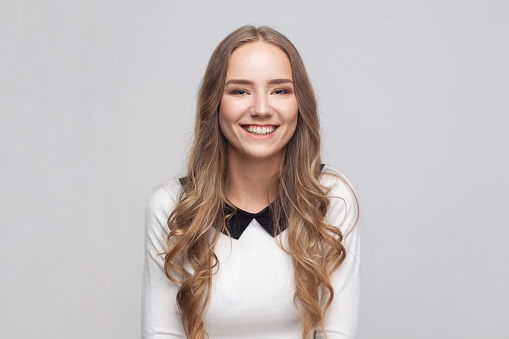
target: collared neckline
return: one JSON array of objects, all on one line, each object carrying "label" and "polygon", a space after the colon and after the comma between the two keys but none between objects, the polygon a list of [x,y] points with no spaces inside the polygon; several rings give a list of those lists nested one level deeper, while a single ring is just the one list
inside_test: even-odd
[{"label": "collared neckline", "polygon": [[[283,232],[287,227],[287,219],[283,212],[279,219],[279,229],[276,228],[273,222],[273,215],[271,206],[274,207],[274,202],[273,202],[258,213],[251,213],[243,210],[237,207],[232,207],[225,203],[223,205],[223,209],[224,215],[234,214],[226,222],[226,230],[221,230],[223,234],[228,235],[237,240],[239,239],[254,218],[272,237],[279,235],[276,231]],[[179,179],[181,185],[184,185],[186,181],[185,177]],[[324,169],[325,164],[320,164],[320,171]]]},{"label": "collared neckline", "polygon": [[[251,213],[243,210],[237,207],[234,208],[224,203],[223,210],[225,215],[234,214],[226,222],[226,230],[222,230],[223,234],[228,234],[237,241],[252,221],[254,219],[273,237],[277,236],[276,232],[277,228],[273,222],[273,215],[271,206],[275,206],[273,202],[272,204],[266,207],[258,213]],[[279,231],[282,232],[286,229],[286,218],[283,214],[279,219]]]}]

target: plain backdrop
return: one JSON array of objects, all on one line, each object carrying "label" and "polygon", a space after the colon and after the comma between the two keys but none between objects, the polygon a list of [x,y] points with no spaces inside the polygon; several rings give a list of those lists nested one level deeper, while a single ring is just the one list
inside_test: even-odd
[{"label": "plain backdrop", "polygon": [[301,52],[319,100],[324,146],[323,161],[343,171],[355,184],[362,207],[362,298],[358,338],[509,338],[508,200],[509,54],[509,3],[505,1],[464,1],[442,0],[404,1],[264,1],[242,2],[212,1],[118,1],[110,0],[64,1],[4,0],[0,2],[0,138],[1,142],[0,209],[0,338],[140,338],[140,290],[143,259],[144,205],[152,190],[165,181],[181,174],[186,151],[192,138],[196,92],[212,51],[224,36],[243,24],[270,25],[288,36]]}]

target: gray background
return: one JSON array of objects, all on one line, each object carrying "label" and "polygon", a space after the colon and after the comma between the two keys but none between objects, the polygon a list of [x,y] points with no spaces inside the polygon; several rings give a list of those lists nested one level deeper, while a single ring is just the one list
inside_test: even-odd
[{"label": "gray background", "polygon": [[363,284],[359,338],[509,338],[508,208],[509,46],[509,6],[507,1],[328,1],[184,2],[170,1],[1,1],[0,6],[1,213],[0,256],[0,338],[139,338],[140,288],[143,257],[143,222],[145,201],[155,186],[181,173],[183,158],[191,139],[196,90],[214,46],[228,33],[242,24],[269,24],[286,34],[301,51],[319,99],[324,142],[324,161],[342,170],[355,183],[362,206]]}]

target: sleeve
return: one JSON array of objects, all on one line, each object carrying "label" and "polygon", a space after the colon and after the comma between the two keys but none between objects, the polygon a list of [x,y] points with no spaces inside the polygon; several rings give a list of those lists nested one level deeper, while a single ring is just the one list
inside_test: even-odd
[{"label": "sleeve", "polygon": [[176,305],[176,296],[179,286],[167,278],[164,272],[164,255],[159,254],[166,251],[166,237],[168,233],[167,221],[170,213],[176,203],[176,194],[171,194],[163,187],[159,187],[151,196],[146,206],[145,223],[145,255],[142,288],[141,327],[143,339],[158,339],[185,338],[185,333],[181,324],[180,315]]},{"label": "sleeve", "polygon": [[[331,199],[331,203],[327,215],[328,222],[332,225],[337,225],[341,230],[344,237],[343,241],[346,251],[346,257],[344,261],[336,271],[332,274],[331,279],[334,290],[334,298],[325,316],[324,323],[325,330],[328,339],[352,339],[356,337],[359,310],[360,288],[360,245],[359,226],[357,222],[359,214],[358,202],[353,187],[349,181],[342,176],[344,180],[339,180],[330,193]],[[324,330],[320,327],[316,330],[315,338],[325,338]]]}]

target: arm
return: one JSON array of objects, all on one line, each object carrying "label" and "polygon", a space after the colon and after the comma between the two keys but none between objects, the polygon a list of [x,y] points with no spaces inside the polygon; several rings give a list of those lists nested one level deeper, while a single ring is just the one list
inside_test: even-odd
[{"label": "arm", "polygon": [[158,188],[151,196],[147,204],[145,226],[145,256],[142,289],[142,315],[141,319],[142,339],[158,339],[185,338],[180,318],[180,314],[176,305],[176,296],[179,286],[167,278],[164,272],[164,255],[158,255],[166,251],[166,237],[168,233],[167,219],[176,203],[176,196],[164,189],[173,184],[170,182]]},{"label": "arm", "polygon": [[[339,226],[344,237],[343,241],[346,251],[346,258],[339,268],[332,274],[331,279],[334,290],[334,298],[326,314],[324,321],[325,330],[328,339],[352,339],[356,337],[356,333],[358,320],[360,289],[360,247],[359,226],[355,224],[359,214],[356,198],[351,184],[345,179],[346,183],[340,181],[335,188],[330,192],[331,202],[327,215],[327,219],[330,224],[335,226]],[[319,327],[316,332],[315,338],[325,338],[323,329]]]}]

